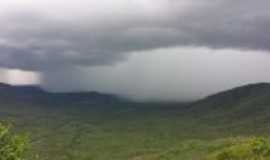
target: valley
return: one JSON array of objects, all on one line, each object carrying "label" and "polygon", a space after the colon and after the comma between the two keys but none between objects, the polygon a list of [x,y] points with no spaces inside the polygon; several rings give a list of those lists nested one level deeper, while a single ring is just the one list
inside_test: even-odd
[{"label": "valley", "polygon": [[[245,86],[211,96],[197,102],[185,103],[136,103],[118,99],[100,102],[96,99],[106,99],[106,95],[101,95],[92,99],[90,95],[83,103],[77,102],[67,103],[48,93],[45,94],[47,103],[45,104],[43,94],[42,103],[35,98],[36,95],[42,95],[31,91],[27,97],[15,101],[11,100],[21,94],[20,89],[15,89],[17,92],[11,92],[5,99],[1,99],[0,110],[0,117],[1,121],[13,124],[15,132],[29,134],[31,142],[31,149],[29,153],[29,159],[49,160],[53,159],[58,160],[168,160],[177,160],[181,159],[190,160],[202,160],[217,149],[230,142],[255,136],[268,138],[270,131],[270,84],[258,84]],[[68,100],[73,99],[67,96]]]}]

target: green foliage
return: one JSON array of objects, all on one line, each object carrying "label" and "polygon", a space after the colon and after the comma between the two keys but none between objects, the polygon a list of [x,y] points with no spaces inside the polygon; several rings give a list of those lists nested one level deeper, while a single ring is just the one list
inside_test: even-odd
[{"label": "green foliage", "polygon": [[[86,104],[82,103],[75,105],[68,103],[64,105],[53,102],[49,104],[36,105],[25,103],[18,105],[18,103],[0,105],[0,116],[1,120],[7,120],[16,123],[16,130],[30,133],[31,139],[31,149],[29,154],[38,154],[35,156],[27,156],[27,160],[119,160],[204,160],[207,156],[209,160],[233,160],[237,159],[246,160],[253,160],[257,159],[264,160],[268,158],[267,140],[263,139],[252,140],[249,138],[223,138],[226,137],[237,137],[262,136],[267,137],[270,132],[270,123],[269,119],[270,107],[270,96],[266,95],[262,91],[262,96],[242,96],[242,93],[237,92],[236,101],[233,94],[227,93],[225,98],[213,97],[195,104],[186,106],[177,104],[125,103],[103,105],[101,104]],[[246,89],[242,92],[246,94]]]},{"label": "green foliage", "polygon": [[27,144],[28,140],[26,136],[13,135],[10,130],[10,126],[6,126],[1,123],[0,124],[0,160],[23,160],[24,155],[27,147]]},{"label": "green foliage", "polygon": [[270,143],[265,140],[267,139],[252,137],[254,138],[250,138],[239,141],[237,141],[226,147],[219,150],[213,154],[210,155],[208,159],[211,160],[265,160],[270,159]]}]

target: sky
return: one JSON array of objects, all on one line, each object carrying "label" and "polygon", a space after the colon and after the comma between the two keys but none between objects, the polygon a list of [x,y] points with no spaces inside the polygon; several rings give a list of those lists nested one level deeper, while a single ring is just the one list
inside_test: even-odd
[{"label": "sky", "polygon": [[131,0],[71,0],[67,1],[61,0],[0,0],[0,82],[15,84],[39,84],[44,88],[51,91],[97,91],[116,94],[139,100],[175,100],[180,101],[197,99],[233,87],[250,83],[265,82],[270,82],[270,76],[268,72],[270,68],[270,35],[270,12],[269,8],[270,2],[266,0]]}]

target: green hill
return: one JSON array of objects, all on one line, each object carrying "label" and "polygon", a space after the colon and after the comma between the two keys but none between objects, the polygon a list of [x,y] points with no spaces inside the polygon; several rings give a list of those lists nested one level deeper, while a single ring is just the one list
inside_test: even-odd
[{"label": "green hill", "polygon": [[253,84],[240,87],[227,91],[216,94],[208,97],[202,100],[198,101],[191,105],[189,109],[188,114],[194,117],[199,117],[201,122],[203,122],[215,125],[222,125],[223,128],[230,128],[230,131],[237,130],[241,131],[243,129],[244,133],[250,132],[253,133],[268,133],[269,129],[270,117],[270,84],[266,83],[261,83],[259,84]]},{"label": "green hill", "polygon": [[252,84],[236,88],[226,91],[212,95],[202,100],[197,101],[194,105],[193,103],[193,108],[196,107],[201,109],[207,111],[206,109],[211,109],[211,110],[219,108],[227,109],[232,108],[243,103],[247,105],[251,104],[258,105],[265,103],[266,104],[270,104],[270,84],[268,83],[261,83],[257,84]]}]

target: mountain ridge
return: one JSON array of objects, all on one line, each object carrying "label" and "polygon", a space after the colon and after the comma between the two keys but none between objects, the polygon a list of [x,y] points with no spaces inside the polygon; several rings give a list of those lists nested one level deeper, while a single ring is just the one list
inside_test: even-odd
[{"label": "mountain ridge", "polygon": [[86,102],[93,103],[108,103],[117,102],[123,99],[115,95],[97,92],[96,91],[82,92],[53,92],[47,91],[43,89],[39,86],[31,85],[11,85],[3,83],[0,83],[0,99],[3,103],[3,101],[8,102],[21,102],[28,103],[26,102],[35,103],[55,103],[59,104],[60,103],[88,103]]},{"label": "mountain ridge", "polygon": [[249,84],[237,87],[227,90],[216,93],[208,96],[200,100],[194,102],[196,103],[192,104],[195,105],[203,103],[208,103],[211,101],[212,104],[213,102],[213,105],[220,105],[226,103],[226,104],[230,103],[233,104],[245,99],[258,97],[263,96],[269,96],[270,99],[270,83],[251,83],[253,84]]},{"label": "mountain ridge", "polygon": [[[101,102],[113,102],[126,101],[131,102],[131,101],[113,94],[102,93],[94,91],[70,92],[52,92],[44,90],[40,86],[36,85],[11,85],[3,83],[0,83],[0,100],[23,101],[37,102],[42,103],[49,102],[51,103],[56,102],[67,103],[85,102],[93,100],[92,102],[96,101]],[[254,84],[249,84],[227,90],[210,95],[202,99],[192,102],[188,105],[190,110],[197,111],[201,109],[204,110],[214,109],[226,106],[233,106],[241,103],[244,101],[249,101],[253,100],[257,98],[260,99],[264,97],[270,98],[270,83],[252,83]]]},{"label": "mountain ridge", "polygon": [[[205,123],[209,125],[217,126],[221,126],[225,125],[229,128],[241,130],[247,130],[247,128],[253,129],[256,128],[256,130],[251,130],[248,132],[262,132],[268,129],[266,124],[270,124],[270,83],[257,83],[255,84],[250,84],[238,87],[222,92],[209,96],[204,99],[197,101],[191,105],[189,107],[185,113],[187,115],[190,117],[195,117],[199,121]],[[241,128],[243,127],[248,127],[245,129]]]}]

